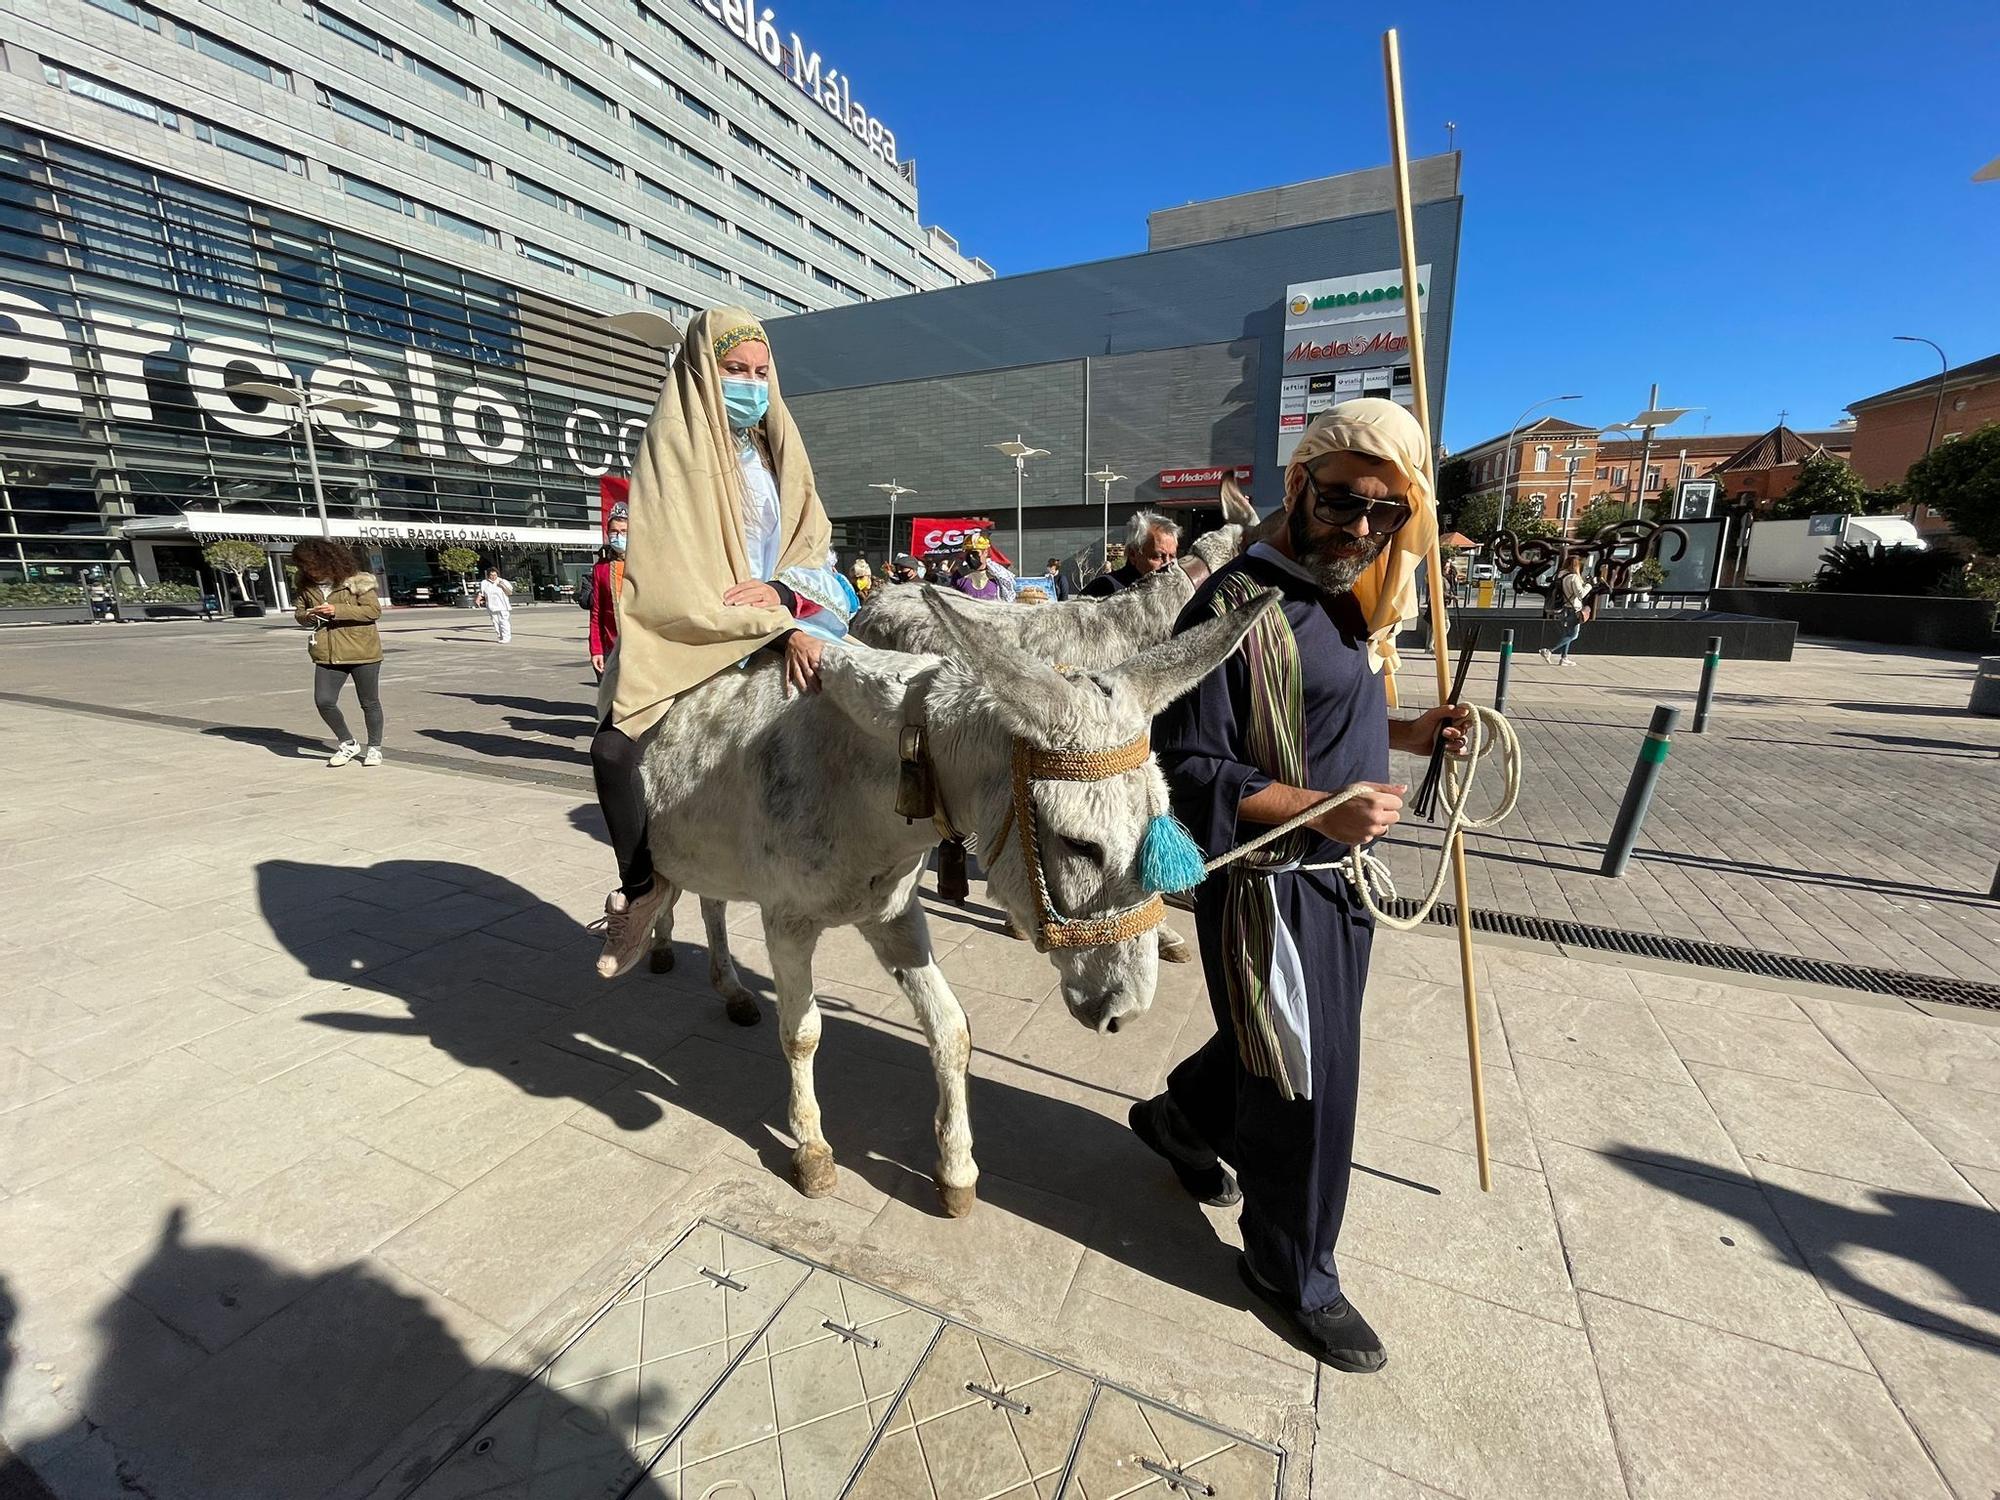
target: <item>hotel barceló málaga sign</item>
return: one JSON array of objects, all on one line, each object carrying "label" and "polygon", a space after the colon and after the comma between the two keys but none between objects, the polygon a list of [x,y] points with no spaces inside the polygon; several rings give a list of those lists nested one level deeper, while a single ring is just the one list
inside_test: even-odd
[{"label": "hotel barcel\u00f3 m\u00e1laga sign", "polygon": [[891,165],[898,164],[896,135],[851,96],[851,81],[836,69],[825,66],[817,50],[809,50],[796,32],[790,33],[790,48],[784,46],[775,21],[775,11],[738,0],[696,0],[700,7],[735,38],[847,128],[867,149]]},{"label": "hotel barcel\u00f3 m\u00e1laga sign", "polygon": [[[233,336],[190,337],[170,322],[142,319],[82,304],[77,337],[50,306],[19,293],[0,289],[0,408],[36,408],[51,414],[82,414],[86,404],[76,362],[81,337],[89,340],[109,417],[137,422],[157,421],[147,376],[148,360],[184,354],[186,384],[205,420],[229,434],[273,439],[297,425],[296,411],[274,405],[254,412],[239,404],[229,387],[250,379],[290,383],[294,369],[269,345]],[[354,413],[321,410],[314,423],[339,443],[357,450],[385,449],[411,437],[416,452],[427,458],[462,457],[497,468],[515,465],[525,456],[541,470],[558,470],[558,460],[546,452],[529,454],[529,423],[516,399],[493,385],[454,375],[424,350],[406,347],[367,361],[351,357],[328,358],[312,367],[305,378],[311,394],[353,396],[368,404]],[[560,453],[584,478],[626,468],[646,419],[611,415],[579,403],[566,412],[560,426]]]}]

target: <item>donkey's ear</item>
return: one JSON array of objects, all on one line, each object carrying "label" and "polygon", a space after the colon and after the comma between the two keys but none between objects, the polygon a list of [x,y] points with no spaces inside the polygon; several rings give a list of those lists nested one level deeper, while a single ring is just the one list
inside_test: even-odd
[{"label": "donkey's ear", "polygon": [[1012,732],[1040,741],[1074,731],[1076,685],[1044,661],[982,630],[943,600],[938,590],[925,590],[925,600],[939,629],[949,643],[949,656],[967,670],[991,696]]},{"label": "donkey's ear", "polygon": [[1247,634],[1261,622],[1267,612],[1278,607],[1280,592],[1269,588],[1250,603],[1194,627],[1142,653],[1100,677],[1107,686],[1122,686],[1133,696],[1148,719],[1190,689],[1231,654]]}]

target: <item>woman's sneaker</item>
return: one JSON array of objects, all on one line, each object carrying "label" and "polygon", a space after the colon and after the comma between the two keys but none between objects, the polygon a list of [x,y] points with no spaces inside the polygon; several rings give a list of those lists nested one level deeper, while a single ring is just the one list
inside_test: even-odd
[{"label": "woman's sneaker", "polygon": [[1542,661],[1546,664],[1552,663],[1555,659],[1552,652],[1546,648],[1541,648],[1538,653]]},{"label": "woman's sneaker", "polygon": [[361,764],[365,767],[375,767],[383,764],[383,752],[379,746],[369,746],[362,757]]},{"label": "woman's sneaker", "polygon": [[328,760],[329,767],[338,768],[346,765],[362,755],[362,748],[358,743],[350,741],[340,745]]}]

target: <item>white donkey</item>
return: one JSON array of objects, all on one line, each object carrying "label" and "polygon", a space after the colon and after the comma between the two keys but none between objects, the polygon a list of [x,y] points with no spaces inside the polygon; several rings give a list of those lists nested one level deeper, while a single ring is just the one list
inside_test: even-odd
[{"label": "white donkey", "polygon": [[[683,698],[664,719],[645,752],[652,848],[659,877],[712,902],[745,901],[761,906],[791,1081],[789,1116],[795,1184],[810,1197],[830,1193],[838,1176],[814,1094],[811,1065],[822,1027],[813,992],[812,957],[820,932],[855,925],[911,1002],[927,1040],[937,1080],[938,1195],[946,1213],[960,1217],[974,1206],[976,1177],[965,1095],[970,1039],[965,1015],[936,964],[918,890],[927,855],[939,835],[927,816],[905,824],[892,815],[902,775],[928,776],[940,815],[986,850],[988,886],[1052,957],[1070,1013],[1092,1029],[1108,1029],[1150,1007],[1156,979],[1158,900],[1139,884],[1140,845],[1153,818],[1168,811],[1166,786],[1145,745],[1152,717],[1225,659],[1271,601],[1162,642],[1105,671],[1064,673],[1007,644],[963,636],[948,659],[847,644],[824,653],[820,695],[787,698],[781,664],[766,660],[716,678]],[[867,812],[868,838],[853,837],[857,812]]]}]

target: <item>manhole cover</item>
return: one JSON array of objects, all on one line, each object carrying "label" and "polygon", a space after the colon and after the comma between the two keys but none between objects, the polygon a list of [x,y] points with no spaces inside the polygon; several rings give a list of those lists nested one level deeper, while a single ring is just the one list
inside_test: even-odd
[{"label": "manhole cover", "polygon": [[704,1221],[624,1289],[412,1491],[405,1500],[989,1500],[1272,1499],[1282,1479],[1283,1453],[839,1273]]}]

